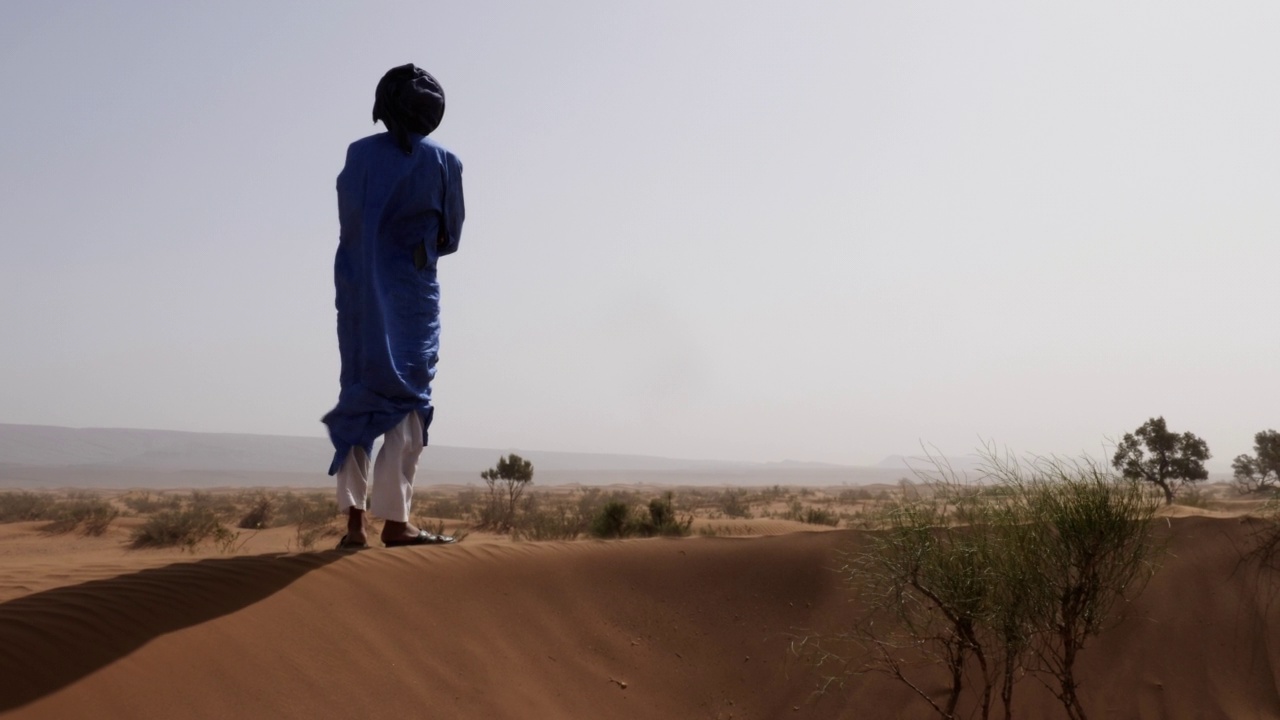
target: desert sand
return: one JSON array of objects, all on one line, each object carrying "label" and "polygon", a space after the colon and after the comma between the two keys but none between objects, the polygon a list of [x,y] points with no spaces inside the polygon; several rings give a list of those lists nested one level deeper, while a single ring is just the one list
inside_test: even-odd
[{"label": "desert sand", "polygon": [[[928,718],[932,711],[895,682],[879,674],[853,675],[844,686],[815,696],[819,675],[788,650],[797,634],[841,631],[855,610],[835,566],[866,537],[858,530],[825,530],[780,520],[762,520],[744,536],[511,543],[473,536],[454,546],[286,553],[242,547],[234,556],[193,556],[176,550],[126,551],[117,538],[48,537],[24,522],[0,527],[0,718],[246,718],[382,716],[458,718]],[[1158,521],[1167,546],[1161,569],[1117,625],[1090,644],[1081,658],[1085,706],[1095,718],[1280,718],[1280,631],[1267,619],[1277,611],[1270,586],[1239,566],[1241,552],[1250,542],[1251,523],[1241,516],[1183,509]],[[1021,717],[1062,717],[1055,700],[1029,680],[1018,686]],[[288,543],[282,527],[253,538],[259,549]]]}]

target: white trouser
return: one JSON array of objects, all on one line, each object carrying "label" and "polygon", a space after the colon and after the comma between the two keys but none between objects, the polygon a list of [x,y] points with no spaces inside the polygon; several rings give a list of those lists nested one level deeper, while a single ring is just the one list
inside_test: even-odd
[{"label": "white trouser", "polygon": [[[423,427],[420,414],[414,410],[383,436],[383,443],[375,462],[370,512],[385,521],[408,522],[413,492],[413,483],[419,457],[423,449]],[[369,492],[369,459],[363,448],[355,447],[350,452],[337,473],[337,498],[340,511],[345,514],[349,508],[365,508],[366,497]]]}]

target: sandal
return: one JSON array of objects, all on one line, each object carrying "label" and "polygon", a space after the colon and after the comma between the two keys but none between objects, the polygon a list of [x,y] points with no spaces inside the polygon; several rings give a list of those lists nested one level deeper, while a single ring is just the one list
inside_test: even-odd
[{"label": "sandal", "polygon": [[366,549],[368,548],[368,544],[364,542],[357,542],[349,540],[347,535],[343,535],[339,541],[336,548],[338,550],[355,550]]},{"label": "sandal", "polygon": [[384,541],[384,547],[393,547],[444,544],[451,544],[456,542],[455,537],[444,535],[437,535],[420,530],[418,535],[413,538]]}]

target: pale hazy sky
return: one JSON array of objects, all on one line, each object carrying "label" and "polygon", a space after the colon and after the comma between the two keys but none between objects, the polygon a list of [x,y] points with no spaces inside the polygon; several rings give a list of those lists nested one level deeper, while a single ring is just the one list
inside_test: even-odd
[{"label": "pale hazy sky", "polygon": [[338,393],[331,265],[338,234],[334,183],[348,142],[382,129],[369,121],[375,82],[388,67],[414,61],[440,78],[449,106],[436,138],[463,158],[468,212],[461,252],[442,261],[443,331],[434,444],[737,459],[868,463],[930,443],[945,453],[967,453],[985,437],[1020,452],[1088,452],[1156,414],[1207,439],[1219,469],[1280,420],[1280,10],[1276,2],[699,2],[308,2],[11,2],[0,15],[0,422],[314,435]]}]

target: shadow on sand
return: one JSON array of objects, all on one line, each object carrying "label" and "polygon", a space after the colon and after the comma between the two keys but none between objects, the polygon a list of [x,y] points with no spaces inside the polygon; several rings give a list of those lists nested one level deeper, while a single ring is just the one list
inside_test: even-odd
[{"label": "shadow on sand", "polygon": [[211,559],[177,564],[32,594],[0,604],[0,712],[16,709],[54,692],[123,657],[157,637],[240,610],[274,594],[307,573],[348,556],[346,552],[331,551],[291,555],[272,555]]}]

